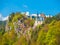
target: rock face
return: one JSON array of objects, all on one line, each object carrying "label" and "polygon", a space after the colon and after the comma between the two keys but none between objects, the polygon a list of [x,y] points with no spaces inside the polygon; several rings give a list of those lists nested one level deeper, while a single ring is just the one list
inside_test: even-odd
[{"label": "rock face", "polygon": [[[10,22],[8,18],[8,20],[6,26],[6,30],[5,31],[15,30],[15,32],[18,36],[19,38],[21,34],[22,35],[23,35],[27,37],[28,35],[29,39],[31,34],[30,33],[32,28],[34,24],[34,20],[33,20],[29,18],[28,19],[26,15],[20,15],[22,14],[17,15],[17,13],[12,19]],[[31,24],[32,24],[32,25],[31,26]]]},{"label": "rock face", "polygon": [[[35,20],[30,17],[28,19],[28,16],[24,14],[17,13],[15,14],[13,13],[9,18],[7,21],[6,28],[5,32],[6,31],[14,30],[16,34],[20,37],[20,35],[23,35],[30,38],[31,34],[30,33],[32,29],[34,30],[36,26],[42,24],[43,21],[41,21],[37,20],[41,18],[37,16]],[[42,17],[44,17],[42,19],[46,18],[45,17],[42,13],[41,16]]]},{"label": "rock face", "polygon": [[37,25],[40,25],[44,22],[42,21],[37,21],[39,22],[35,21],[33,28],[34,29],[35,29]]}]

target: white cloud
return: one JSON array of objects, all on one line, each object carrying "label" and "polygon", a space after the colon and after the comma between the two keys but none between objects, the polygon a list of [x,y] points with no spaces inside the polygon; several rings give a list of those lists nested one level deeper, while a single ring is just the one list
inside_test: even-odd
[{"label": "white cloud", "polygon": [[2,16],[0,13],[0,18]]},{"label": "white cloud", "polygon": [[23,5],[24,8],[28,8],[28,6],[27,5]]},{"label": "white cloud", "polygon": [[0,21],[2,21],[2,17],[3,18],[1,13],[0,16]]},{"label": "white cloud", "polygon": [[3,21],[8,20],[8,16],[5,17],[4,18],[0,12],[0,21]]},{"label": "white cloud", "polygon": [[29,12],[26,12],[26,15],[29,16]]},{"label": "white cloud", "polygon": [[46,17],[52,17],[52,15],[46,15]]},{"label": "white cloud", "polygon": [[8,20],[8,17],[10,16],[6,16],[5,18],[4,16],[2,21]]}]

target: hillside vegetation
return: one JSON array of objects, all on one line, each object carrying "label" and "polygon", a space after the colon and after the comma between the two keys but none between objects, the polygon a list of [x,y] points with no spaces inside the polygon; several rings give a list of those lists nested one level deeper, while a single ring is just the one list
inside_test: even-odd
[{"label": "hillside vegetation", "polygon": [[12,13],[11,15],[10,13],[9,19],[8,19],[5,27],[7,28],[4,28],[0,29],[1,30],[0,33],[0,45],[60,45],[60,13],[52,17],[47,18],[49,17],[47,17],[43,23],[42,25],[37,25],[34,30],[33,28],[35,21],[34,19],[28,18],[25,14],[17,13]]}]

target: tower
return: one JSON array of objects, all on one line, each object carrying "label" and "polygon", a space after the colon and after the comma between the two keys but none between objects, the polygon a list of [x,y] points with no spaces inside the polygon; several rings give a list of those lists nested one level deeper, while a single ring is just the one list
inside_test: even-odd
[{"label": "tower", "polygon": [[41,14],[40,14],[42,18],[42,21],[44,21],[46,17],[43,13]]},{"label": "tower", "polygon": [[38,11],[37,13],[36,20],[38,24],[39,16]]}]

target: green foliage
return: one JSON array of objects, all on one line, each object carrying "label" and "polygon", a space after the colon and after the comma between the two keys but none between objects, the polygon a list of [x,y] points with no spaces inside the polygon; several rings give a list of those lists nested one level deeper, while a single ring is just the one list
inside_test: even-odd
[{"label": "green foliage", "polygon": [[16,13],[12,20],[12,22],[17,22],[19,18],[20,19],[21,19],[25,16],[19,13]]},{"label": "green foliage", "polygon": [[44,23],[48,24],[52,22],[53,18],[52,20],[52,17],[47,18],[49,17],[47,17],[44,22]]},{"label": "green foliage", "polygon": [[[9,17],[8,27],[9,26],[13,29],[9,30],[11,31],[5,32],[5,25],[4,24],[6,23],[0,23],[1,24],[2,24],[0,27],[0,45],[60,45],[60,14],[56,14],[58,15],[52,17],[46,18],[44,25],[37,25],[35,29],[33,29],[33,26],[35,21],[33,19],[27,18],[27,16],[20,13],[12,13]],[[20,21],[21,19],[22,23],[19,23],[24,25],[27,26],[23,28],[21,27],[23,30],[21,30],[23,34],[18,33],[21,35],[20,36],[19,38],[14,28],[16,27],[14,27],[14,22],[16,22],[17,23],[19,19]],[[15,25],[16,26],[18,27],[18,23],[17,25]],[[20,25],[19,24],[19,26],[20,26]],[[22,26],[22,25],[21,24],[21,26]]]},{"label": "green foliage", "polygon": [[0,35],[3,35],[5,31],[5,26],[6,22],[4,21],[0,21]]},{"label": "green foliage", "polygon": [[17,40],[19,41],[15,42],[16,43],[12,45],[28,45],[26,38],[23,36],[22,36]]},{"label": "green foliage", "polygon": [[56,14],[53,18],[58,21],[60,20],[60,13]]},{"label": "green foliage", "polygon": [[10,14],[9,18],[9,22],[12,22],[13,16],[14,18],[15,13],[11,13],[13,14]]},{"label": "green foliage", "polygon": [[35,21],[29,18],[28,19],[24,21],[24,23],[25,25],[33,27],[31,26],[33,26]]},{"label": "green foliage", "polygon": [[31,37],[34,42],[36,41],[38,36],[38,32],[40,31],[41,27],[42,26],[38,25],[37,26],[32,32],[32,36]]},{"label": "green foliage", "polygon": [[51,17],[47,17],[44,22],[44,23],[48,24],[52,22],[54,20],[59,21],[60,19],[60,13],[56,14],[55,16]]},{"label": "green foliage", "polygon": [[39,32],[37,40],[37,45],[44,45],[45,43],[45,41],[44,41],[46,37],[46,32],[43,30],[39,31]]},{"label": "green foliage", "polygon": [[14,30],[9,31],[11,32],[7,32],[3,35],[2,44],[3,45],[12,45],[15,41],[16,43],[17,38],[15,33]]},{"label": "green foliage", "polygon": [[[52,44],[50,45],[55,45],[53,44],[58,45],[60,44],[60,42],[59,44],[60,40],[57,38],[60,38],[60,21],[56,22],[55,22],[53,26],[50,26],[50,28],[46,36],[46,44],[48,45]],[[53,43],[53,41],[54,41],[54,42]]]}]

